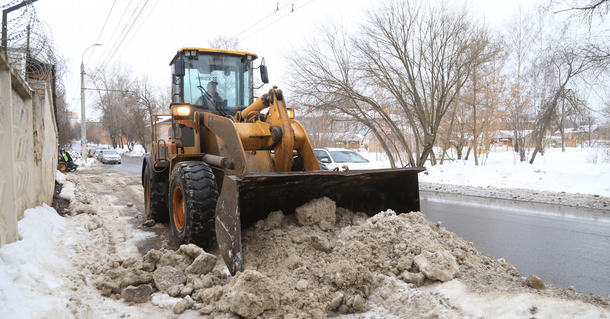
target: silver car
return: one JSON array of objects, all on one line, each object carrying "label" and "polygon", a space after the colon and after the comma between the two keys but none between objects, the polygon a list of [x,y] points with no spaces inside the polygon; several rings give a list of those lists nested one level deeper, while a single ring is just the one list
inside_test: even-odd
[{"label": "silver car", "polygon": [[347,165],[347,169],[352,170],[362,170],[379,169],[384,168],[377,163],[371,163],[357,152],[351,149],[337,148],[314,148],[314,152],[319,161],[323,164],[330,170],[339,169],[339,170],[346,169],[343,167]]},{"label": "silver car", "polygon": [[116,163],[121,164],[121,157],[116,151],[112,150],[102,150],[99,155],[98,158],[103,164],[110,163]]}]

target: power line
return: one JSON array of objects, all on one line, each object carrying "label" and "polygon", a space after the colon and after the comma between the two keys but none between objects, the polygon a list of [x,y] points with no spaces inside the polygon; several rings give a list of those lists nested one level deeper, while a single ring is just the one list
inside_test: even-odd
[{"label": "power line", "polygon": [[169,81],[171,78],[171,76],[172,75],[168,76],[161,81],[157,82],[159,83],[154,84],[154,87],[156,87],[160,84],[166,81]]},{"label": "power line", "polygon": [[109,64],[114,56],[118,51],[121,46],[131,30],[137,21],[140,15],[146,6],[149,0],[146,0],[146,1],[142,7],[133,21],[131,25],[125,34],[123,38],[119,44],[118,45],[115,51],[110,57],[102,68],[103,70]]},{"label": "power line", "polygon": [[131,43],[131,42],[135,37],[138,33],[141,28],[145,23],[150,15],[153,11],[160,0],[157,0],[157,1],[154,5],[138,28],[132,36],[131,38],[125,46],[122,51],[117,58],[117,60],[120,58],[127,48]]},{"label": "power line", "polygon": [[[127,9],[125,9],[119,20],[119,22],[117,23],[115,28],[109,40],[108,41],[108,45],[104,47],[104,50],[101,56],[103,57],[107,56],[106,53],[107,52],[112,51],[111,49],[112,45],[111,44],[114,37],[124,17],[127,12]],[[132,0],[130,0],[127,7],[128,8],[130,7]],[[104,60],[100,60],[101,63]],[[99,61],[98,64],[100,64]]]},{"label": "power line", "polygon": [[129,32],[137,20],[141,13],[145,7],[149,0],[146,0],[146,1],[140,10],[135,18],[134,18],[132,23],[127,31],[128,32],[124,32],[131,19],[136,12],[138,8],[139,4],[136,7],[130,18],[123,29],[123,30],[119,36],[120,37],[123,33],[125,34],[121,40],[121,42],[116,45],[116,49],[114,49],[114,51],[106,61],[107,62],[103,65],[101,69],[103,70],[110,62],[114,56],[129,33]]},{"label": "power line", "polygon": [[[230,36],[230,35],[235,33],[242,29],[246,24],[248,24],[259,16],[263,14],[274,7],[273,6],[272,4],[270,7],[266,8],[259,13],[255,15],[253,15],[250,19],[243,23],[239,26],[232,30],[228,35]],[[230,37],[231,39],[235,37]]]},{"label": "power line", "polygon": [[[103,26],[98,37],[98,38],[95,43],[99,43],[99,41],[107,23],[112,11],[114,6],[116,2],[116,0],[114,0],[114,1]],[[87,61],[87,65],[90,60],[92,55],[96,48],[97,47],[94,47],[89,56],[88,60]]]},{"label": "power line", "polygon": [[[297,10],[304,7],[309,4],[316,0],[312,0],[295,10],[293,6],[293,8],[292,11],[291,11],[272,22],[261,28],[253,33],[242,39],[242,41],[247,39],[253,35],[261,31],[271,25],[287,16]],[[292,2],[294,2],[293,0]]]},{"label": "power line", "polygon": [[274,14],[285,7],[292,3],[296,1],[297,0],[292,0],[292,1],[283,6],[278,8],[274,11],[258,21],[231,38],[232,39],[236,38],[236,37],[245,32],[270,16]]}]

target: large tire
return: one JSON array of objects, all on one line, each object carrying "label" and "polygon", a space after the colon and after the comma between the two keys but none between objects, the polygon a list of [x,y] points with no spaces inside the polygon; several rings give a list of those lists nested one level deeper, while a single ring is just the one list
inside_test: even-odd
[{"label": "large tire", "polygon": [[172,172],[169,184],[169,200],[170,222],[173,234],[180,243],[193,243],[205,249],[210,248],[215,241],[215,213],[218,196],[217,186],[214,175],[210,167],[205,163],[198,161],[187,161],[176,164]]},{"label": "large tire", "polygon": [[169,219],[169,211],[167,205],[167,181],[155,182],[151,181],[149,177],[150,175],[148,170],[152,168],[147,166],[144,178],[145,212],[146,220],[152,219],[156,222],[167,222]]},{"label": "large tire", "polygon": [[67,164],[63,162],[58,165],[58,169],[62,172],[65,172],[67,169]]}]

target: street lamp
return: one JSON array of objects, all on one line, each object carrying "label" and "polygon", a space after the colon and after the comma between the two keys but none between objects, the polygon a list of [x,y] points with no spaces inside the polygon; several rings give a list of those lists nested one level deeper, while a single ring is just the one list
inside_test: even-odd
[{"label": "street lamp", "polygon": [[91,48],[96,46],[100,46],[103,44],[95,44],[84,50],[81,59],[81,141],[82,155],[86,157],[86,143],[87,145],[86,136],[86,127],[85,106],[85,97],[84,76],[85,74],[83,61],[85,52]]}]

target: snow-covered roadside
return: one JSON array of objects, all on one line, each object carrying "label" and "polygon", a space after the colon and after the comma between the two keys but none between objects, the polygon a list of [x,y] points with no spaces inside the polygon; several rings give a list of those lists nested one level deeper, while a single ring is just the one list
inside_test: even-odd
[{"label": "snow-covered roadside", "polygon": [[137,157],[143,157],[146,152],[144,148],[139,144],[135,144],[133,150],[129,151],[127,147],[123,148],[113,149],[122,156]]},{"label": "snow-covered roadside", "polygon": [[[426,166],[426,171],[419,174],[420,190],[483,197],[506,199],[610,210],[610,164],[606,155],[608,148],[567,148],[565,153],[558,149],[547,149],[544,156],[539,155],[533,165],[526,162],[520,163],[513,152],[505,150],[490,152],[487,159],[480,159],[479,167],[475,165],[473,157],[466,161],[447,161],[442,165]],[[381,167],[389,167],[389,163],[384,156],[376,153],[360,152],[363,156]]]},{"label": "snow-covered roadside", "polygon": [[113,195],[99,195],[84,186],[84,179],[101,178],[104,182],[117,181],[117,186],[128,192],[124,181],[118,180],[116,174],[98,173],[94,175],[78,175],[74,173],[63,174],[57,171],[55,179],[63,185],[60,197],[70,200],[69,214],[62,218],[53,208],[46,205],[26,210],[23,219],[18,222],[19,235],[20,241],[0,247],[0,318],[170,318],[174,315],[171,310],[153,307],[149,304],[131,304],[103,297],[91,282],[91,272],[87,270],[91,265],[113,258],[121,260],[140,255],[136,243],[146,239],[152,233],[140,231],[133,226],[133,218],[126,215],[129,208],[119,204]]},{"label": "snow-covered roadside", "polygon": [[447,185],[477,187],[491,187],[499,189],[528,189],[534,192],[542,191],[559,193],[580,194],[588,194],[592,196],[610,197],[610,168],[610,163],[600,161],[598,149],[578,148],[567,148],[565,153],[558,149],[547,149],[544,156],[539,155],[533,164],[515,161],[514,152],[490,152],[488,160],[475,167],[472,157],[467,161],[446,162],[442,165],[428,167],[425,173],[420,174],[420,181],[424,183],[438,183]]},{"label": "snow-covered roadside", "polygon": [[490,186],[463,186],[447,184],[426,182],[420,182],[419,187],[421,191],[466,195],[474,197],[479,197],[503,199],[509,200],[550,204],[574,207],[579,207],[596,209],[610,213],[610,197],[605,197],[597,195],[585,194],[578,194],[563,192],[556,192],[541,190],[535,190],[523,188],[498,188]]}]

